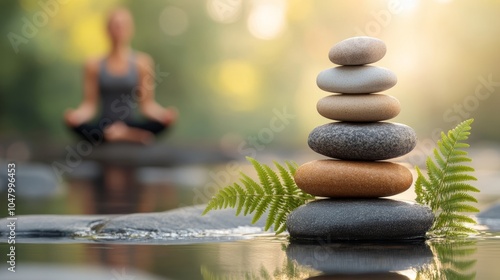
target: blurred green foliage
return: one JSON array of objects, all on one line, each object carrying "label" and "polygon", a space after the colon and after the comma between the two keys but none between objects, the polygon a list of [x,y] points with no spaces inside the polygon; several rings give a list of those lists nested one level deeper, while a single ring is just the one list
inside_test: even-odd
[{"label": "blurred green foliage", "polygon": [[[498,105],[500,86],[496,84],[486,99],[473,101],[479,76],[500,82],[500,73],[497,62],[500,27],[500,3],[485,0],[470,2],[453,1],[446,3],[415,1],[416,5],[396,14],[388,12],[388,1],[365,1],[361,4],[315,1],[247,1],[225,0],[189,1],[172,0],[124,1],[65,1],[26,44],[20,44],[18,54],[14,51],[8,36],[10,32],[22,34],[23,18],[30,20],[43,9],[36,1],[21,0],[0,2],[0,28],[3,38],[0,47],[0,139],[20,138],[30,142],[68,143],[72,137],[63,124],[62,115],[66,107],[77,107],[82,97],[82,62],[89,56],[102,55],[106,49],[103,24],[107,10],[117,4],[129,6],[136,21],[136,35],[132,44],[134,48],[151,54],[159,70],[170,74],[157,85],[157,99],[165,106],[177,106],[180,112],[180,120],[175,129],[160,140],[176,144],[208,144],[229,143],[229,148],[235,148],[250,136],[258,136],[274,116],[273,110],[285,108],[296,117],[281,131],[276,131],[267,146],[286,146],[305,147],[307,134],[315,126],[326,122],[315,110],[315,102],[324,95],[315,85],[315,75],[321,70],[332,66],[327,57],[329,47],[340,40],[366,32],[387,42],[388,52],[385,59],[376,64],[393,70],[399,76],[399,84],[387,93],[396,96],[402,103],[403,111],[394,121],[405,123],[415,128],[421,139],[430,138],[433,130],[451,126],[451,122],[472,117],[476,118],[475,140],[500,141]],[[264,2],[277,4],[278,9],[259,18],[255,14]]]}]

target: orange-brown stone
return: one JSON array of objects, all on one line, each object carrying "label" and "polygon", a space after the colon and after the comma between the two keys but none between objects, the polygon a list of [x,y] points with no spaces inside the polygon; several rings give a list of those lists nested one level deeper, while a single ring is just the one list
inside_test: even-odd
[{"label": "orange-brown stone", "polygon": [[331,160],[317,160],[305,164],[299,167],[295,174],[295,181],[298,187],[304,191],[315,196],[339,198],[370,198],[392,196],[406,191],[411,185],[413,180],[411,172],[405,167],[396,163],[386,162],[349,161]]}]

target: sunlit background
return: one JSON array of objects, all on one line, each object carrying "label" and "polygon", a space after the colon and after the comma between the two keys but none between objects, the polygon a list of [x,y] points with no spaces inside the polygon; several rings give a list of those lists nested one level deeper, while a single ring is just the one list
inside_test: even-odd
[{"label": "sunlit background", "polygon": [[204,145],[237,151],[239,145],[269,126],[276,110],[294,115],[284,129],[273,134],[264,149],[282,148],[305,149],[307,135],[315,126],[328,122],[316,112],[315,103],[326,94],[316,87],[315,78],[320,71],[332,66],[326,54],[333,44],[348,37],[366,35],[377,37],[385,41],[388,48],[387,55],[376,64],[393,70],[398,75],[398,85],[386,92],[402,102],[402,112],[394,121],[405,123],[415,128],[420,139],[432,138],[433,131],[450,129],[459,121],[475,117],[472,141],[484,143],[500,142],[500,116],[498,112],[500,85],[500,2],[491,0],[471,1],[441,0],[341,1],[253,0],[159,1],[82,1],[60,0],[44,1],[50,6],[42,6],[38,1],[22,0],[1,2],[0,7],[1,35],[0,100],[0,155],[6,155],[10,148],[17,155],[56,148],[75,139],[63,125],[62,114],[66,108],[78,106],[82,96],[82,63],[87,57],[102,56],[108,48],[104,27],[106,12],[117,4],[130,7],[136,22],[136,35],[133,41],[133,48],[152,54],[157,70],[169,76],[157,81],[157,98],[164,106],[176,106],[180,112],[180,120],[174,129],[158,140],[173,145]]},{"label": "sunlit background", "polygon": [[[86,59],[105,55],[108,47],[105,31],[106,14],[111,8],[122,5],[130,9],[136,22],[136,34],[132,43],[133,48],[150,54],[154,59],[157,73],[156,96],[161,105],[178,107],[180,119],[173,129],[158,139],[160,151],[191,151],[193,147],[231,155],[245,172],[254,172],[245,164],[244,156],[252,155],[265,160],[285,158],[302,163],[307,159],[322,157],[308,150],[306,137],[314,127],[329,122],[316,112],[316,102],[327,94],[316,87],[316,77],[319,72],[333,66],[327,56],[332,45],[348,37],[367,35],[382,39],[387,45],[387,54],[377,65],[391,69],[398,77],[398,84],[387,92],[400,100],[403,110],[393,121],[404,123],[415,129],[420,141],[415,154],[406,161],[408,166],[422,163],[436,139],[435,133],[453,128],[460,121],[474,117],[471,139],[473,163],[477,170],[481,209],[498,199],[500,174],[500,0],[358,0],[354,1],[314,0],[149,0],[145,1],[121,0],[19,0],[0,2],[0,163],[13,160],[18,164],[17,214],[107,214],[163,211],[197,203],[205,203],[215,191],[238,175],[226,162],[216,166],[140,166],[110,166],[89,161],[78,164],[80,173],[75,172],[63,182],[57,181],[51,163],[53,159],[64,160],[65,148],[76,144],[76,138],[63,124],[62,116],[66,108],[78,106],[82,98],[82,65]],[[271,272],[285,257],[280,245],[272,241],[273,253],[257,245],[238,247],[231,243],[214,244],[205,248],[169,246],[153,246],[141,249],[115,248],[115,259],[106,246],[79,244],[72,249],[43,245],[35,248],[28,245],[18,254],[23,257],[20,268],[29,262],[82,263],[131,266],[168,275],[199,275],[198,263],[223,272],[237,268],[256,271],[267,261]],[[497,278],[497,247],[487,239],[478,252],[477,279]],[[7,179],[0,174],[0,193],[4,200]],[[395,198],[414,199],[414,192],[408,191]],[[7,207],[1,207],[0,216],[6,216]]]}]

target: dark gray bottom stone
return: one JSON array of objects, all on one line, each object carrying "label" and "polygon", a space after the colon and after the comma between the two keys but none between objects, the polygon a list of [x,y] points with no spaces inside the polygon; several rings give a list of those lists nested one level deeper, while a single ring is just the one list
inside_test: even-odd
[{"label": "dark gray bottom stone", "polygon": [[432,225],[435,216],[428,207],[408,202],[386,199],[321,199],[299,207],[290,214],[287,221],[287,227],[292,240],[331,241],[370,240],[401,240],[425,238],[426,233]]}]

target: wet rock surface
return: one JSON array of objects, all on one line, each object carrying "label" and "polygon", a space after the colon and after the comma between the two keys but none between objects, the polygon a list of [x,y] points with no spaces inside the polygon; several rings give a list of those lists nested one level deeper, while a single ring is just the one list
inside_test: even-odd
[{"label": "wet rock surface", "polygon": [[[200,216],[205,208],[204,204],[196,206],[186,207],[164,212],[121,215],[76,216],[70,215],[34,215],[18,216],[16,223],[16,236],[21,238],[70,237],[83,237],[97,239],[175,239],[181,238],[188,239],[222,236],[240,236],[246,234],[263,233],[265,217],[255,224],[251,223],[252,216],[235,216],[234,209],[219,210],[213,211],[204,216]],[[9,234],[10,230],[7,226],[10,221],[5,218],[0,220],[0,241],[5,241]]]}]

